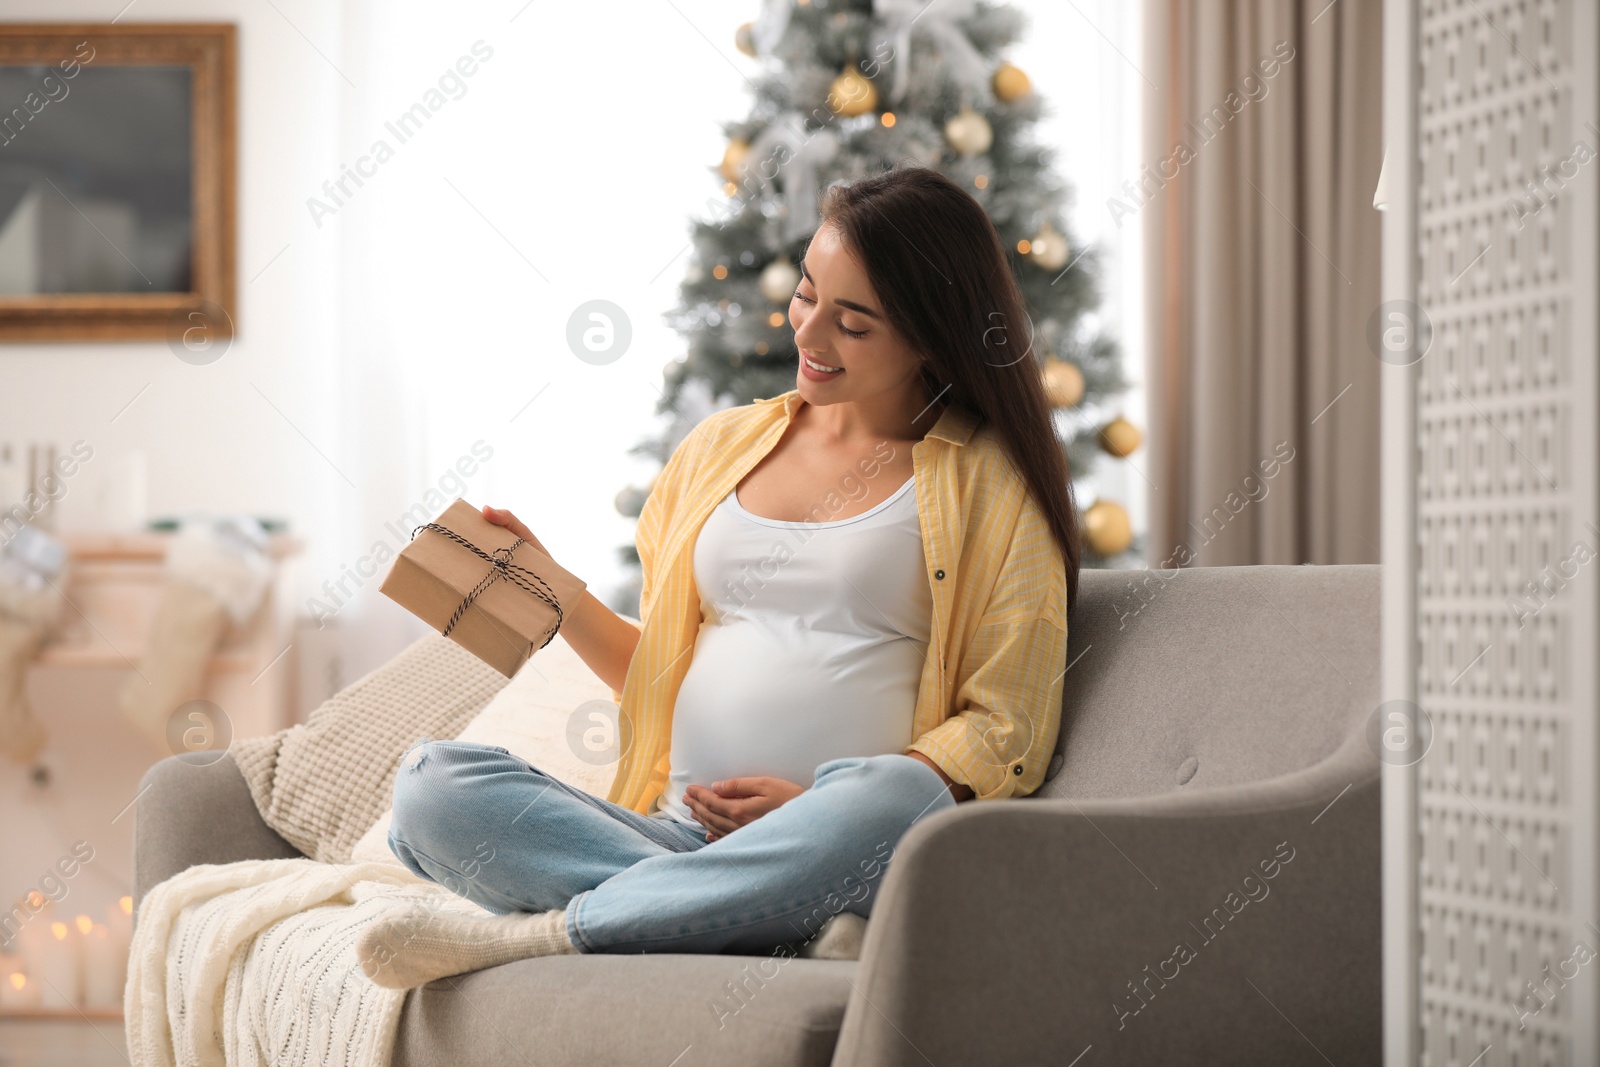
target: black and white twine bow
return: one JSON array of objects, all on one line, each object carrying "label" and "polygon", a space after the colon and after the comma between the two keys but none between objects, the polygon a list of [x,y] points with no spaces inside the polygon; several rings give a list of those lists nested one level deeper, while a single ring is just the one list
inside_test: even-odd
[{"label": "black and white twine bow", "polygon": [[441,632],[442,636],[449,636],[454,627],[480,594],[496,581],[502,578],[551,605],[556,613],[556,623],[543,643],[534,652],[548,645],[558,631],[563,618],[563,609],[546,582],[534,572],[512,562],[513,552],[526,541],[519,536],[511,545],[497,549],[492,553],[486,552],[454,531],[438,523],[428,523],[415,528],[412,535],[413,539],[420,530],[427,529],[437,532],[470,550],[490,565],[489,573],[466,595]]}]

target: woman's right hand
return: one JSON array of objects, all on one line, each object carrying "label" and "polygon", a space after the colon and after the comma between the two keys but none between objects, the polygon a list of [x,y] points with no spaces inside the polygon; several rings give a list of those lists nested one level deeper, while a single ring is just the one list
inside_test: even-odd
[{"label": "woman's right hand", "polygon": [[[586,587],[576,603],[565,606],[559,633],[596,676],[618,693],[623,689],[631,660],[641,636],[641,629],[620,616],[601,601]],[[526,526],[509,511],[484,506],[481,514],[490,523],[503,527],[532,545],[547,556],[551,555]]]},{"label": "woman's right hand", "polygon": [[549,552],[524,524],[513,515],[510,511],[484,506],[482,510],[483,517],[493,524],[504,527],[533,545],[538,550],[548,556]]}]

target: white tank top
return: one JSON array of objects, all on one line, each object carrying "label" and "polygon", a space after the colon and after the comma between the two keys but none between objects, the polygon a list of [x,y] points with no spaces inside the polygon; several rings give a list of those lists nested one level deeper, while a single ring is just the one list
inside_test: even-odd
[{"label": "white tank top", "polygon": [[816,767],[833,758],[903,752],[910,741],[914,707],[931,631],[932,597],[926,571],[913,476],[880,504],[853,518],[813,523],[769,519],[746,512],[733,489],[709,515],[696,539],[692,565],[703,612],[691,661],[674,703],[669,780],[659,801],[661,816],[700,826],[683,799],[685,786],[744,776],[773,776],[810,788]]}]

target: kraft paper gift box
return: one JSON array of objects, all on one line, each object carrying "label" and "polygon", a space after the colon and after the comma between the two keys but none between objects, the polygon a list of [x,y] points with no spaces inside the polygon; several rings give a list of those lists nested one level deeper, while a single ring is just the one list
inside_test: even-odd
[{"label": "kraft paper gift box", "polygon": [[458,498],[427,526],[420,527],[393,562],[379,590],[508,677],[554,637],[564,613],[574,610],[587,585],[530,543],[521,542],[513,532],[486,520],[478,509]]}]

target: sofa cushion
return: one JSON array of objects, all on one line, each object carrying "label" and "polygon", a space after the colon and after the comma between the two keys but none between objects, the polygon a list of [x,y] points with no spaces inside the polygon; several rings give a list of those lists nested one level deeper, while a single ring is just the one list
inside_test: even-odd
[{"label": "sofa cushion", "polygon": [[1085,570],[1069,629],[1068,669],[1063,685],[1063,719],[1056,750],[1062,767],[1034,796],[1071,798],[1144,796],[1257,781],[1309,767],[1338,748],[1352,718],[1368,717],[1379,703],[1380,565],[1260,566],[1129,571]]},{"label": "sofa cushion", "polygon": [[323,702],[304,722],[264,737],[235,739],[229,747],[265,823],[306,855],[320,861],[342,863],[350,860],[354,845],[390,804],[393,781],[402,754],[411,741],[420,736],[454,737],[506,683],[504,676],[447,638],[429,633],[386,663]]},{"label": "sofa cushion", "polygon": [[528,959],[431,983],[408,993],[397,1035],[392,1067],[428,1067],[443,1063],[536,1063],[553,1067],[583,1064],[644,1064],[710,1067],[825,1065],[830,1062],[858,963],[778,956],[646,953],[561,956]]}]

